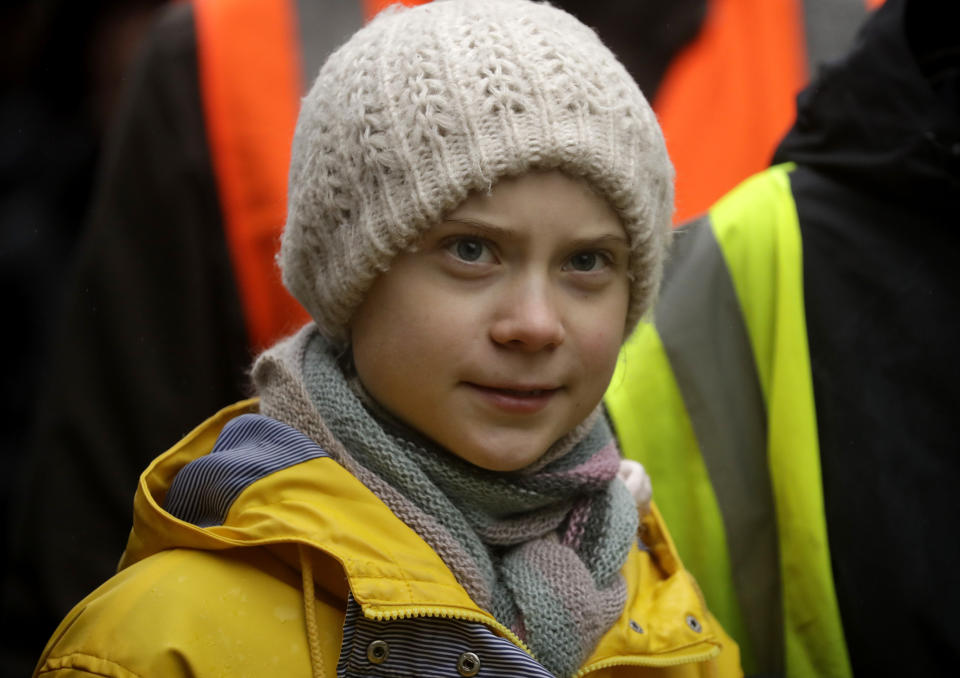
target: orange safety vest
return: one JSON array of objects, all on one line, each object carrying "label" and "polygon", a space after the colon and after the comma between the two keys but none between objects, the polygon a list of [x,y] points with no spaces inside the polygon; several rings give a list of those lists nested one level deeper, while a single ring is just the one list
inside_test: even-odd
[{"label": "orange safety vest", "polygon": [[705,210],[742,179],[768,166],[775,146],[794,120],[794,97],[806,80],[805,53],[800,9],[797,2],[761,0],[708,0],[706,17],[698,37],[678,54],[666,71],[653,102],[666,139],[668,151],[676,170],[676,222],[683,222]]},{"label": "orange safety vest", "polygon": [[[308,321],[308,314],[284,288],[274,261],[286,215],[287,178],[291,146],[302,90],[300,48],[294,0],[194,0],[201,96],[212,162],[220,201],[226,240],[243,309],[250,347],[259,351]],[[365,17],[370,19],[393,0],[363,0]],[[404,0],[404,4],[420,4],[426,0]]]}]

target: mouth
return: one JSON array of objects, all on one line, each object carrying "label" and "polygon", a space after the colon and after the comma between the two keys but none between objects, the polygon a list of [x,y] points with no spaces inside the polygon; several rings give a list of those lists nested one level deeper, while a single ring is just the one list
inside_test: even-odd
[{"label": "mouth", "polygon": [[539,385],[530,385],[490,386],[467,382],[466,385],[479,395],[487,403],[495,408],[509,413],[522,414],[533,414],[545,408],[554,397],[562,390],[558,387]]}]

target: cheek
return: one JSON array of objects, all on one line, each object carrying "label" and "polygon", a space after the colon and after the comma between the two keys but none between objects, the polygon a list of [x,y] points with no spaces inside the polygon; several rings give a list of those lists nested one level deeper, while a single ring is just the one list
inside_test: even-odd
[{"label": "cheek", "polygon": [[613,373],[624,337],[624,320],[626,313],[626,304],[612,303],[603,312],[587,317],[587,322],[580,326],[579,337],[579,349],[584,373],[589,381],[591,392],[604,392]]},{"label": "cheek", "polygon": [[582,345],[585,357],[585,361],[592,372],[605,375],[608,380],[612,374],[619,352],[623,337],[623,330],[608,329],[591,332],[586,336]]},{"label": "cheek", "polygon": [[373,391],[383,388],[393,392],[409,388],[411,383],[420,384],[420,390],[427,390],[432,382],[429,378],[439,367],[449,367],[454,357],[462,353],[464,327],[471,326],[463,317],[463,303],[457,304],[430,288],[424,289],[408,280],[399,281],[393,277],[386,277],[369,294],[352,321],[352,342],[356,367],[365,385]]}]

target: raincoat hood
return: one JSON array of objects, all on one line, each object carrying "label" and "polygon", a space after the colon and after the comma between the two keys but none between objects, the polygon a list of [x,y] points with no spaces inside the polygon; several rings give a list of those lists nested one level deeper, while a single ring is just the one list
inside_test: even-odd
[{"label": "raincoat hood", "polygon": [[937,12],[932,3],[888,0],[861,29],[854,48],[842,59],[825,66],[810,85],[798,97],[797,120],[775,153],[774,163],[791,161],[864,190],[889,192],[896,195],[929,198],[960,190],[960,111],[958,104],[957,75],[960,57],[956,47],[955,24],[937,29]]}]

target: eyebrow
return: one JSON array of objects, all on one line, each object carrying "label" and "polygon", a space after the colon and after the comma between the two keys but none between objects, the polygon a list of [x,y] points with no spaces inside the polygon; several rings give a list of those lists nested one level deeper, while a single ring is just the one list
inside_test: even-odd
[{"label": "eyebrow", "polygon": [[475,219],[458,217],[447,217],[442,220],[442,223],[464,225],[489,234],[505,238],[512,239],[516,239],[516,234],[510,229]]},{"label": "eyebrow", "polygon": [[619,245],[629,249],[629,242],[625,235],[613,234],[605,234],[595,237],[574,238],[571,243],[575,248],[586,247],[594,247],[602,245],[606,245],[610,246]]},{"label": "eyebrow", "polygon": [[[475,219],[460,217],[446,217],[441,223],[457,224],[464,225],[490,235],[509,240],[516,240],[517,236],[514,230]],[[629,242],[625,234],[606,233],[593,237],[573,238],[570,243],[574,248],[587,247],[594,247],[604,245],[620,245],[629,248]]]}]

